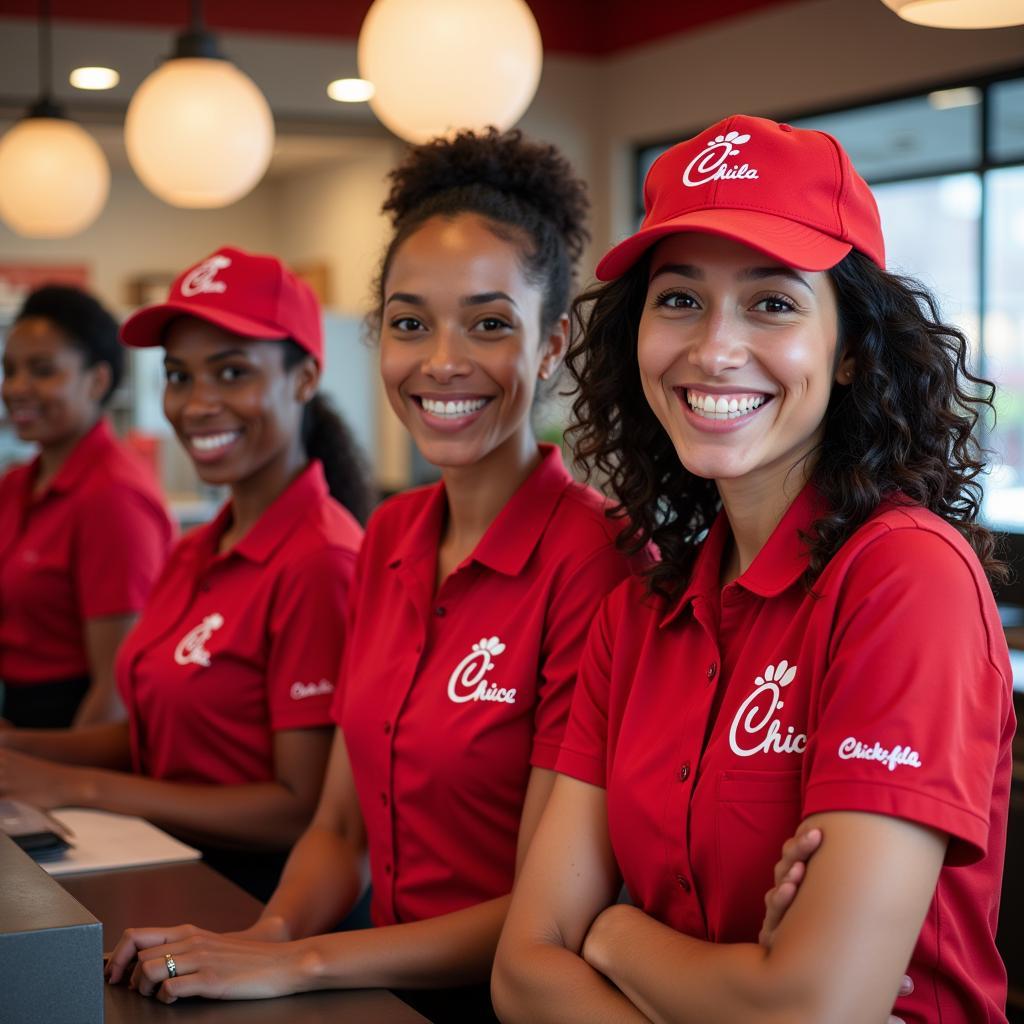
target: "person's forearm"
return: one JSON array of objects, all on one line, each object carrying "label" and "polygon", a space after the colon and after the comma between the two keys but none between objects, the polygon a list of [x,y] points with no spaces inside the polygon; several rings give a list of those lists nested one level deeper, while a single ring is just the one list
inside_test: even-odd
[{"label": "person's forearm", "polygon": [[280,783],[272,782],[228,786],[178,783],[152,779],[128,773],[86,768],[78,772],[67,801],[77,805],[144,817],[190,841],[271,850],[287,848],[301,833],[311,814],[311,808]]},{"label": "person's forearm", "polygon": [[500,960],[492,979],[492,995],[496,1011],[505,1024],[633,1024],[649,1024],[648,1018],[604,977],[568,948],[551,943],[535,943],[528,951],[520,950],[514,962]]},{"label": "person's forearm", "polygon": [[740,1020],[752,1023],[785,1021],[794,1024],[825,1024],[827,1008],[813,1006],[813,986],[801,986],[792,978],[785,984],[769,962],[770,954],[756,944],[714,944],[683,935],[633,907],[621,905],[610,908],[597,918],[584,944],[583,955],[594,968],[604,974],[653,1024],[731,1024]]},{"label": "person's forearm", "polygon": [[112,678],[94,678],[74,717],[73,728],[78,728],[122,721],[125,716],[124,708]]},{"label": "person's forearm", "polygon": [[319,827],[314,823],[307,828],[293,848],[276,889],[253,932],[272,940],[294,940],[331,931],[348,912],[358,899],[361,885],[360,851],[344,836],[330,829]]},{"label": "person's forearm", "polygon": [[123,771],[131,768],[129,725],[124,721],[65,729],[8,729],[0,732],[0,746],[57,762]]},{"label": "person's forearm", "polygon": [[489,978],[495,950],[510,898],[505,896],[475,906],[418,922],[310,937],[293,944],[303,975],[302,989],[369,987],[436,988],[485,983]]}]

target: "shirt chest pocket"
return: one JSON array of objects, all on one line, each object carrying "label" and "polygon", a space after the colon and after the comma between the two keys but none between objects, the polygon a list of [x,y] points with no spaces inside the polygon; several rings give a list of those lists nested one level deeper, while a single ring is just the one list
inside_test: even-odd
[{"label": "shirt chest pocket", "polygon": [[794,832],[800,820],[801,800],[801,772],[797,770],[776,771],[726,770],[719,773],[716,788],[714,865],[707,888],[706,907],[710,938],[717,942],[756,942],[764,914],[763,896],[773,883],[773,868],[781,853],[782,845]]}]

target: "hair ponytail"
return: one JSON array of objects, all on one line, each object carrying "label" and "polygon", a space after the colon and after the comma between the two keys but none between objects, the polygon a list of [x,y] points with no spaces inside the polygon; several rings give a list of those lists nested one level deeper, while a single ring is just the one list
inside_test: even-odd
[{"label": "hair ponytail", "polygon": [[[331,496],[341,504],[362,524],[366,522],[375,502],[366,460],[350,429],[327,395],[318,391],[304,407],[301,428],[302,442],[308,458],[321,461]],[[285,368],[290,369],[310,355],[291,339],[285,341]]]},{"label": "hair ponytail", "polygon": [[340,503],[361,523],[365,524],[374,503],[364,456],[349,428],[326,395],[319,391],[305,406],[302,424],[302,437],[307,456],[321,462],[330,493]]}]

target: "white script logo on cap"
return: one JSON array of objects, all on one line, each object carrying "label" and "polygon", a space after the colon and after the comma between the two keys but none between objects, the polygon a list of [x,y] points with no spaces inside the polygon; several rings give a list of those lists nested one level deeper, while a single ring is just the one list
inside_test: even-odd
[{"label": "white script logo on cap", "polygon": [[683,174],[683,183],[689,187],[696,187],[721,179],[755,179],[759,177],[757,170],[751,167],[745,162],[740,165],[727,165],[726,161],[728,157],[738,155],[740,151],[738,147],[750,141],[750,135],[731,131],[727,135],[717,135],[687,166]]},{"label": "white script logo on cap", "polygon": [[186,634],[178,644],[174,652],[174,658],[177,664],[185,666],[195,664],[209,668],[211,656],[205,645],[215,631],[221,628],[224,624],[224,617],[218,613],[214,613],[205,617],[201,623]]},{"label": "white script logo on cap", "polygon": [[456,703],[479,701],[515,704],[516,688],[506,689],[488,680],[486,676],[494,664],[494,659],[506,650],[505,646],[496,635],[473,644],[471,652],[455,667],[450,676],[447,689],[450,700]]},{"label": "white script logo on cap", "polygon": [[214,255],[196,266],[182,281],[180,289],[183,296],[190,297],[202,293],[224,293],[227,286],[225,282],[216,279],[217,272],[231,266],[231,259],[221,255]]}]

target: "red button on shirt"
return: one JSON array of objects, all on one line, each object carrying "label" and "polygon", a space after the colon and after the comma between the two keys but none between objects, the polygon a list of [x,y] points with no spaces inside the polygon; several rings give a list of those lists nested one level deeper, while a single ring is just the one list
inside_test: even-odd
[{"label": "red button on shirt", "polygon": [[470,556],[435,592],[438,547],[447,503],[442,484],[413,491],[388,501],[373,515],[359,561],[352,621],[334,717],[343,729],[369,839],[374,922],[382,924],[428,918],[501,896],[512,887],[519,822],[531,767],[553,768],[567,715],[585,631],[601,599],[629,570],[612,545],[614,533],[598,493],[571,480],[556,449],[544,445],[543,461],[510,500]]},{"label": "red button on shirt", "polygon": [[135,770],[157,778],[188,782],[239,784],[273,779],[273,732],[330,724],[330,703],[345,641],[344,617],[362,528],[329,494],[320,462],[314,462],[281,494],[249,532],[228,553],[217,555],[218,544],[232,519],[227,505],[213,522],[192,532],[176,547],[138,623],[123,644],[117,662],[118,685],[129,712]]},{"label": "red button on shirt", "polygon": [[[799,578],[807,563],[799,537],[820,513],[820,497],[807,487],[792,506],[748,571],[721,590],[718,577],[729,524],[720,516],[698,556],[689,588],[672,609],[632,581],[617,589],[603,606],[589,639],[557,770],[606,788],[610,836],[630,894],[647,913],[687,934],[717,942],[756,942],[774,862],[800,821],[814,813],[850,810],[902,817],[950,835],[949,852],[908,972],[917,986],[893,1011],[906,1021],[958,1024],[1005,1020],[1006,978],[994,941],[1003,859],[1014,725],[1010,664],[994,601],[978,561],[957,532],[926,510],[885,507],[843,546],[807,594]],[[672,767],[699,751],[689,785],[674,783]],[[718,663],[717,684],[707,685],[707,665]]]},{"label": "red button on shirt", "polygon": [[88,675],[89,667],[85,645],[84,622],[93,619],[139,612],[164,564],[173,536],[173,527],[164,508],[157,483],[145,462],[118,442],[103,419],[77,444],[43,494],[32,497],[39,461],[11,469],[0,481],[0,679],[14,686]]}]

